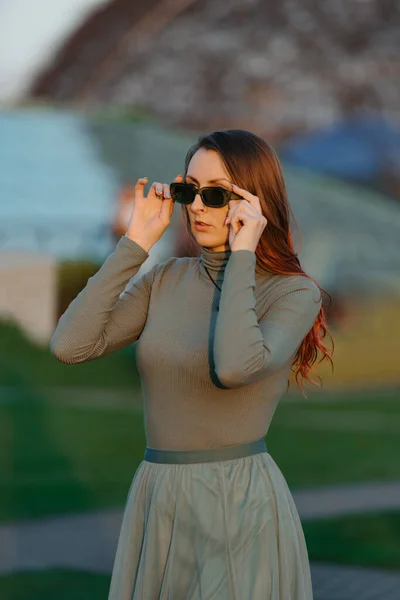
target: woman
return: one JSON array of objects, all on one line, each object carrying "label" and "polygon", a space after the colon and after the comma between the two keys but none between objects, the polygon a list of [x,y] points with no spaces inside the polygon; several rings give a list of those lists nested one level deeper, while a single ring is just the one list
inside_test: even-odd
[{"label": "woman", "polygon": [[[272,148],[256,135],[243,130],[227,130],[205,136],[187,153],[184,177],[178,176],[171,185],[154,182],[146,198],[143,191],[147,178],[137,181],[131,219],[127,230],[110,255],[61,318],[51,342],[52,353],[61,361],[71,364],[99,358],[138,340],[136,358],[142,381],[147,448],[133,479],[124,512],[108,600],[223,600],[311,600],[312,590],[307,550],[299,517],[286,481],[266,447],[264,439],[278,403],[287,387],[291,365],[297,366],[296,379],[307,378],[319,350],[325,358],[331,358],[322,340],[327,331],[319,286],[303,272],[293,248],[289,222],[290,211],[279,162]],[[201,257],[173,257],[151,268],[139,280],[127,286],[169,224],[175,203],[180,203],[190,233],[201,248]]]}]

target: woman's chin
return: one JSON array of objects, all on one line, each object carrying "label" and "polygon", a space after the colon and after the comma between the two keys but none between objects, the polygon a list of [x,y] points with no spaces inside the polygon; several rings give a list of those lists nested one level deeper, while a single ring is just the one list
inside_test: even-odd
[{"label": "woman's chin", "polygon": [[206,236],[209,238],[214,237],[210,235],[210,231],[204,230],[205,231],[199,230],[195,227],[192,229],[194,236],[197,238],[202,238],[202,239]]},{"label": "woman's chin", "polygon": [[201,246],[208,248],[212,250],[220,251],[225,250],[229,247],[228,237],[221,239],[216,239],[216,237],[211,235],[206,232],[196,232],[195,235],[196,242]]}]

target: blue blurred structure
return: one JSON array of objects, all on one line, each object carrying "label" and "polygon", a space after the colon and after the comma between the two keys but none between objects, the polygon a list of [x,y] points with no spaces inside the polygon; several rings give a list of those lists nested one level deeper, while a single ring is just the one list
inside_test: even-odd
[{"label": "blue blurred structure", "polygon": [[[306,271],[313,276],[327,289],[338,294],[382,294],[384,290],[400,297],[400,241],[398,233],[400,226],[400,205],[380,193],[302,168],[283,162],[284,176],[290,202],[302,236],[298,241],[299,256]],[[171,176],[182,171],[185,153],[196,137],[171,129],[167,131],[155,124],[147,123],[113,123],[109,121],[96,124],[89,128],[97,139],[103,156],[119,173],[123,181],[134,167],[138,175],[154,176],[156,180],[165,181],[164,176],[169,170]],[[181,211],[178,206],[173,215],[175,223],[179,220]]]},{"label": "blue blurred structure", "polygon": [[[121,185],[135,182],[138,177],[147,175],[150,181],[170,182],[183,169],[186,150],[198,138],[193,132],[189,134],[151,122],[132,121],[116,118],[97,118],[92,114],[42,107],[10,110],[0,116],[0,215],[0,250],[14,248],[42,250],[58,258],[91,258],[102,262],[115,246],[111,226]],[[289,199],[300,227],[299,256],[306,271],[317,279],[323,287],[338,294],[382,294],[385,290],[400,296],[400,204],[376,192],[282,162]],[[137,277],[153,265],[174,255],[174,236],[179,235],[181,219],[181,207],[176,207],[171,219],[171,226],[154,247]]]},{"label": "blue blurred structure", "polygon": [[107,236],[119,184],[117,175],[100,157],[96,145],[87,130],[85,117],[74,112],[43,107],[34,109],[3,111],[0,115],[0,249],[16,248],[49,250],[55,257],[76,258],[84,255],[103,260],[110,247]]},{"label": "blue blurred structure", "polygon": [[379,115],[372,113],[362,113],[352,115],[326,129],[318,130],[314,132],[296,137],[282,146],[280,153],[283,159],[294,165],[333,176],[361,182],[369,182],[375,179],[379,179],[385,174],[397,174],[400,178],[400,130],[391,122]]}]

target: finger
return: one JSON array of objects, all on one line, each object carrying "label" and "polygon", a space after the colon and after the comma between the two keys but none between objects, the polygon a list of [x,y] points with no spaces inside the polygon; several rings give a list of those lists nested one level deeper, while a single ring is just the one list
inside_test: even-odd
[{"label": "finger", "polygon": [[247,223],[247,217],[244,215],[240,214],[234,216],[231,221],[232,227],[235,233],[236,232],[241,229],[241,227]]},{"label": "finger", "polygon": [[172,198],[170,194],[169,185],[164,184],[164,196],[163,201],[161,206],[160,215],[165,222],[169,222],[170,218],[171,218],[174,207],[174,203]]},{"label": "finger", "polygon": [[243,201],[243,202],[229,209],[226,219],[226,224],[227,224],[239,221],[243,221],[248,218],[255,218],[259,217],[259,213],[255,210],[254,206],[247,202]]},{"label": "finger", "polygon": [[156,182],[155,181],[154,186],[156,193],[157,196],[163,196],[163,184],[160,183],[160,182]]},{"label": "finger", "polygon": [[238,214],[235,212],[229,212],[226,218],[225,223],[227,225],[234,222],[235,216]]},{"label": "finger", "polygon": [[183,177],[180,173],[179,175],[175,177],[174,181],[177,182],[181,182],[183,181]]},{"label": "finger", "polygon": [[238,217],[240,216],[237,216],[233,217],[230,224],[232,232],[235,234],[237,234],[240,230],[242,227],[244,223],[240,221],[243,221]]},{"label": "finger", "polygon": [[146,177],[141,177],[143,178],[139,178],[135,186],[135,198],[143,199],[144,187],[148,180],[148,178]]},{"label": "finger", "polygon": [[170,188],[170,184],[164,184],[163,189],[164,197],[161,208],[160,214],[162,219],[163,219],[167,222],[169,222],[173,212],[175,204],[171,196]]},{"label": "finger", "polygon": [[240,188],[234,184],[232,184],[233,191],[238,194],[242,196],[243,196],[244,199],[249,201],[249,202],[258,206],[259,204],[259,198],[246,190]]},{"label": "finger", "polygon": [[235,213],[234,212],[235,206],[233,206],[229,208],[226,216],[225,223],[223,224],[227,225],[230,223],[231,223],[233,217]]},{"label": "finger", "polygon": [[170,188],[169,184],[163,184],[163,193],[165,198],[170,198],[171,196],[170,192]]},{"label": "finger", "polygon": [[163,198],[163,188],[161,183],[159,182],[153,182],[150,189],[149,196],[153,197],[154,198]]},{"label": "finger", "polygon": [[244,213],[250,216],[254,216],[255,217],[260,215],[261,209],[260,207],[256,206],[245,200],[241,200],[243,201],[239,202],[231,201],[233,205],[229,208],[227,216],[232,220],[232,216],[239,213],[240,214]]},{"label": "finger", "polygon": [[232,222],[233,216],[238,213],[238,211],[248,208],[251,208],[250,204],[244,200],[242,202],[232,201],[232,207],[230,204],[230,207],[228,211],[226,219],[226,223]]}]

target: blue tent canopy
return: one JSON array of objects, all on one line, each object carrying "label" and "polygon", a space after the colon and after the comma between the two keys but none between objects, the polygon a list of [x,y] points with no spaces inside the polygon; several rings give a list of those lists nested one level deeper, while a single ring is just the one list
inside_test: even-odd
[{"label": "blue tent canopy", "polygon": [[286,161],[294,165],[338,177],[366,181],[374,179],[384,172],[400,173],[400,130],[394,124],[380,116],[373,113],[369,113],[350,117],[324,130],[319,130],[309,134],[296,137],[282,146],[280,150],[281,157]]},{"label": "blue tent canopy", "polygon": [[106,238],[114,208],[114,200],[118,192],[119,181],[112,169],[100,159],[97,147],[89,134],[85,116],[76,112],[48,107],[34,107],[26,109],[11,108],[0,114],[0,248],[49,249],[58,257],[71,258],[84,254],[102,258],[110,247],[110,241]]}]

